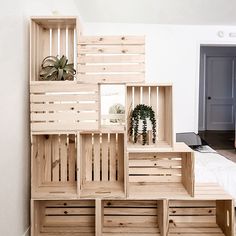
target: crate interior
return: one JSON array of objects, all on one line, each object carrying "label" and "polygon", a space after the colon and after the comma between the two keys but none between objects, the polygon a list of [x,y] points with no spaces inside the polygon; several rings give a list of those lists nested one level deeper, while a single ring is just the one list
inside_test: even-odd
[{"label": "crate interior", "polygon": [[34,227],[34,236],[47,235],[55,236],[62,235],[67,236],[71,235],[80,236],[95,236],[95,200],[62,200],[60,201],[35,201],[33,205],[33,209]]},{"label": "crate interior", "polygon": [[99,125],[99,86],[95,84],[78,84],[71,82],[51,82],[41,82],[31,83],[30,88],[30,104],[31,130],[32,132],[67,131],[98,129]]},{"label": "crate interior", "polygon": [[170,198],[183,196],[193,195],[194,189],[194,180],[193,157],[191,152],[185,152],[181,153],[177,152],[163,153],[129,153],[128,165],[128,195],[132,198],[141,198],[166,197]]},{"label": "crate interior", "polygon": [[77,191],[77,175],[76,171],[77,167],[77,138],[75,134],[51,134],[49,135],[33,135],[32,144],[32,196],[35,197],[65,196],[76,195]]},{"label": "crate interior", "polygon": [[234,219],[234,210],[232,200],[208,200],[210,201],[202,200],[197,200],[193,201],[189,200],[183,201],[169,201],[169,208],[168,212],[169,216],[168,224],[168,235],[206,235],[221,235],[232,236],[234,231],[233,225]]},{"label": "crate interior", "polygon": [[162,235],[162,227],[163,229],[162,220],[162,201],[155,200],[151,201],[144,200],[140,201],[128,200],[117,200],[109,201],[111,200],[106,200],[102,202],[103,207],[102,212],[103,212],[102,223],[102,235],[108,235],[106,236],[117,235],[131,235],[129,236],[140,235],[144,236],[153,235]]},{"label": "crate interior", "polygon": [[64,18],[54,17],[56,18],[32,18],[31,23],[31,76],[31,81],[38,81],[41,64],[44,58],[48,56],[60,56],[65,55],[68,59],[68,63],[74,63],[74,68],[76,68],[77,55],[76,43],[77,45],[76,26],[76,18],[72,17]]},{"label": "crate interior", "polygon": [[[172,110],[172,86],[170,85],[144,85],[127,85],[126,90],[126,108],[127,124],[128,128],[127,129],[129,133],[130,129],[130,116],[133,109],[139,104],[144,104],[152,107],[153,111],[155,112],[156,124],[157,125],[156,130],[156,143],[152,143],[148,146],[168,147],[173,145],[173,128],[172,115],[173,117]],[[129,139],[130,143],[128,144],[132,147],[134,145],[137,147],[142,145],[138,143],[133,144],[133,135]]]},{"label": "crate interior", "polygon": [[108,197],[119,197],[124,196],[124,133],[104,133],[97,132],[93,133],[80,133],[80,147],[81,175],[81,192],[80,190],[81,197],[95,197],[99,196]]}]

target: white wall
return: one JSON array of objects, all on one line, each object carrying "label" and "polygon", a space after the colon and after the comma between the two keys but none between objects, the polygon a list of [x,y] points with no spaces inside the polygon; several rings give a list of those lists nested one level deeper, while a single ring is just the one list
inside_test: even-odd
[{"label": "white wall", "polygon": [[73,0],[69,1],[56,0],[56,1],[43,0],[39,1],[35,0],[8,0],[1,2],[0,13],[0,60],[1,76],[0,95],[1,99],[0,112],[0,175],[0,200],[1,204],[0,219],[0,236],[23,236],[29,227],[30,183],[30,150],[29,127],[29,110],[28,87],[28,62],[29,56],[28,31],[29,15],[48,15],[55,11],[71,15],[75,14],[78,15],[76,7],[73,2]]},{"label": "white wall", "polygon": [[[236,44],[236,38],[231,38],[228,36],[229,32],[236,32],[236,27],[216,26],[185,26],[163,25],[137,24],[118,24],[96,23],[87,23],[83,25],[83,33],[90,35],[102,34],[107,35],[123,34],[130,35],[135,34],[142,35],[146,35],[146,80],[153,82],[172,82],[174,86],[174,123],[176,132],[183,132],[198,131],[198,96],[199,74],[199,49],[200,44]],[[224,31],[224,37],[220,38],[218,35],[218,31]]]}]

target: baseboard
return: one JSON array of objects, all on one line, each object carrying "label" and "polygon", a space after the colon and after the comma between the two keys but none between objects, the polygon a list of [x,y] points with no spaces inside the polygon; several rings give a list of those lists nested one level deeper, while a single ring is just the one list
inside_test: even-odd
[{"label": "baseboard", "polygon": [[28,227],[28,228],[22,236],[30,236],[30,227]]}]

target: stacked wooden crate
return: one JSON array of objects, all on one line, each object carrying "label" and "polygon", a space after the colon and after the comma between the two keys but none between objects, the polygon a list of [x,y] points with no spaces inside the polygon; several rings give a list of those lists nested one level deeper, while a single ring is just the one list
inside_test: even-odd
[{"label": "stacked wooden crate", "polygon": [[[76,17],[35,17],[31,19],[30,97],[31,135],[31,198],[31,236],[48,236],[71,235],[82,236],[121,235],[128,236],[141,235],[145,236],[150,235],[220,235],[233,236],[233,224],[234,220],[233,205],[233,200],[220,188],[211,184],[195,186],[194,175],[194,152],[182,143],[175,143],[173,128],[173,109],[172,104],[173,88],[171,84],[145,84],[145,39],[141,36],[81,36],[79,22]],[[101,95],[100,90],[101,84],[123,84],[126,90],[125,123],[122,129],[101,125]],[[133,137],[128,134],[130,112],[137,104],[145,104],[151,106],[155,112],[157,124],[157,139],[156,143],[145,146],[133,143]],[[66,55],[70,61],[77,65],[77,78],[73,81],[39,81],[40,64],[45,57],[51,55]]]}]

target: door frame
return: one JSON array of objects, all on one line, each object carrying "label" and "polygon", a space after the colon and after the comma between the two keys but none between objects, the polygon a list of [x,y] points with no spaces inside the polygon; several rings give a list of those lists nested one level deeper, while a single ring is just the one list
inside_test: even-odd
[{"label": "door frame", "polygon": [[195,120],[195,132],[198,133],[198,131],[205,130],[206,128],[206,119],[205,121],[206,113],[206,105],[205,100],[206,99],[203,99],[200,101],[204,103],[202,105],[203,109],[202,112],[201,117],[204,122],[203,123],[200,128],[199,118],[200,120],[199,106],[200,108],[199,98],[200,90],[200,79],[203,78],[203,82],[202,80],[201,83],[204,83],[203,93],[204,97],[205,98],[206,93],[206,89],[205,85],[206,81],[205,74],[204,72],[204,76],[201,77],[200,70],[202,64],[206,58],[203,58],[203,60],[201,60],[201,48],[202,46],[217,47],[236,47],[236,43],[228,42],[206,42],[200,41],[198,42],[197,43],[197,60],[198,62],[196,66],[196,71],[195,90],[195,99],[196,97],[195,104],[195,115],[196,113]]}]

